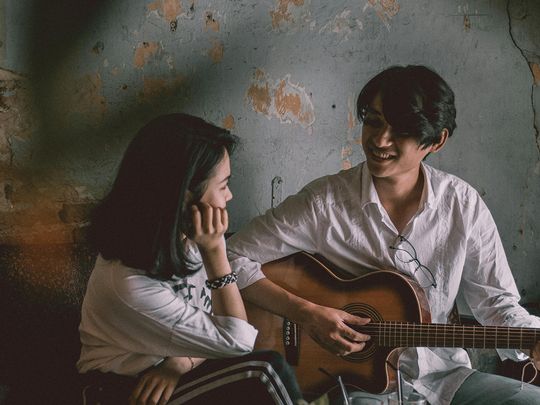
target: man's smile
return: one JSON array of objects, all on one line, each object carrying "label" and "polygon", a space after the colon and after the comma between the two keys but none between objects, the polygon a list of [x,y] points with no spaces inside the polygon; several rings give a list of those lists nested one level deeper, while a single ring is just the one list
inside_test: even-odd
[{"label": "man's smile", "polygon": [[389,153],[386,151],[381,150],[372,146],[368,146],[368,150],[372,157],[377,161],[385,161],[392,160],[396,159],[397,155]]}]

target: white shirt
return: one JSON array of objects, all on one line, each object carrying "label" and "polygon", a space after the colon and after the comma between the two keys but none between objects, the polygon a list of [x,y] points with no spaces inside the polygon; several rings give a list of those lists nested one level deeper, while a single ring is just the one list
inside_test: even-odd
[{"label": "white shirt", "polygon": [[[409,275],[414,268],[396,259],[396,251],[388,248],[396,242],[398,232],[380,201],[367,166],[363,163],[351,169],[313,181],[297,194],[289,197],[276,208],[251,221],[249,225],[228,240],[229,256],[234,270],[239,273],[241,289],[263,277],[259,263],[265,263],[302,250],[320,254],[339,267],[359,276],[367,269],[395,268]],[[459,289],[477,320],[485,325],[540,327],[540,318],[531,315],[517,303],[520,298],[494,221],[484,202],[472,187],[459,178],[422,164],[425,183],[420,207],[401,233],[415,247],[419,261],[431,270],[435,277],[438,288],[425,288],[433,323],[447,323]],[[408,348],[400,358],[401,369],[410,377],[416,390],[426,396],[430,404],[448,404],[463,381],[472,371],[469,358],[465,350],[450,348]],[[502,357],[518,360],[526,358],[524,354],[515,350],[498,350]]]},{"label": "white shirt", "polygon": [[[206,275],[204,268],[184,278],[176,277],[167,281],[161,281],[147,276],[144,271],[127,267],[118,261],[108,261],[98,256],[88,284],[82,308],[82,316],[79,328],[82,346],[81,353],[77,366],[80,373],[95,370],[126,375],[135,375],[167,357],[178,356],[188,356],[204,358],[220,358],[246,354],[253,350],[257,330],[245,321],[234,317],[211,315],[211,292],[205,287]],[[194,244],[189,244],[188,256],[201,262],[198,250]]]}]

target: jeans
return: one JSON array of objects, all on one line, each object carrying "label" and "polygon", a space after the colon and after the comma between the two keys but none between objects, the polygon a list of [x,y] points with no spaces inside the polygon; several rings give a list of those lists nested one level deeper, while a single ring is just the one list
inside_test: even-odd
[{"label": "jeans", "polygon": [[540,387],[530,384],[524,383],[522,389],[522,383],[517,380],[501,376],[476,371],[469,376],[463,383],[456,393],[452,401],[451,405],[484,405],[497,405],[501,404],[510,405],[525,405],[540,404]]}]

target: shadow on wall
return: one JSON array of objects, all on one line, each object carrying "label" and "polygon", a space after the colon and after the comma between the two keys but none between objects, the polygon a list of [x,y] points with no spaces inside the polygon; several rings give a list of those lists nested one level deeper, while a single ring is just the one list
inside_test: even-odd
[{"label": "shadow on wall", "polygon": [[[80,49],[80,42],[112,6],[114,2],[82,0],[73,8],[73,2],[62,0],[50,3],[35,1],[28,9],[28,43],[18,45],[27,50],[28,72],[24,75],[2,70],[1,108],[6,119],[5,146],[0,138],[0,186],[0,326],[0,403],[19,404],[48,403],[72,405],[78,403],[79,388],[75,366],[80,351],[78,328],[82,298],[95,255],[87,246],[70,242],[84,241],[83,230],[96,197],[73,186],[73,173],[95,172],[86,180],[97,182],[94,178],[108,177],[111,181],[118,161],[128,141],[139,127],[157,114],[188,109],[188,104],[206,95],[191,93],[192,76],[184,73],[180,79],[142,77],[142,90],[128,91],[130,87],[141,87],[139,77],[130,77],[131,82],[119,88],[118,107],[113,111],[108,110],[99,73],[78,79],[65,66],[73,67],[72,58]],[[211,77],[216,74],[211,62],[192,67],[199,77]],[[144,60],[153,45],[143,42],[134,52]],[[106,45],[98,42],[90,52],[101,53]],[[219,49],[215,49],[212,58],[219,58]]]},{"label": "shadow on wall", "polygon": [[[66,0],[50,3],[36,2],[26,8],[28,21],[26,25],[28,42],[17,46],[29,50],[25,53],[28,72],[23,75],[3,70],[0,79],[3,85],[1,100],[7,123],[6,140],[0,139],[0,170],[5,180],[0,182],[0,212],[4,213],[0,230],[0,243],[14,244],[27,243],[62,243],[76,241],[79,235],[78,228],[86,222],[89,212],[112,180],[119,160],[128,142],[139,128],[156,115],[176,111],[189,112],[192,105],[202,105],[207,94],[199,90],[200,82],[206,80],[219,83],[219,69],[214,68],[222,56],[223,45],[218,43],[201,59],[193,58],[185,72],[151,65],[163,53],[158,42],[139,42],[126,61],[128,66],[122,76],[114,66],[103,68],[108,43],[97,41],[91,49],[88,45],[94,28],[109,14],[116,3],[99,0],[82,0],[74,7]],[[162,7],[166,12],[171,13],[163,1],[157,0],[139,6],[143,15],[153,7]],[[191,13],[203,13],[193,0],[178,1]],[[177,27],[174,19],[161,35],[173,34]],[[232,115],[217,125],[235,127]],[[94,65],[91,73],[84,73],[88,67],[79,65],[89,59]],[[108,100],[104,96],[105,90],[115,95]],[[218,23],[210,17],[209,30]],[[106,73],[109,80],[104,82],[100,72]],[[177,54],[184,50],[179,42]],[[117,90],[109,87],[118,84]]]},{"label": "shadow on wall", "polygon": [[[110,55],[109,43],[88,39],[101,35],[99,23],[103,21],[111,22],[111,10],[118,15],[118,2],[107,2],[103,0],[82,0],[74,7],[66,0],[51,3],[35,1],[28,3],[25,10],[27,43],[16,45],[26,50],[27,78],[12,72],[2,71],[1,107],[6,128],[5,139],[0,139],[0,169],[3,179],[0,183],[0,210],[3,214],[0,241],[10,243],[70,242],[77,237],[76,229],[83,223],[96,198],[101,197],[106,178],[111,181],[119,157],[128,141],[140,126],[159,113],[183,110],[189,112],[191,105],[204,105],[205,93],[199,90],[198,81],[205,80],[218,84],[220,71],[213,68],[223,55],[223,45],[218,43],[210,51],[207,59],[193,60],[193,65],[180,74],[174,69],[156,73],[150,63],[156,55],[164,56],[159,41],[139,42],[130,57],[129,75],[113,81],[115,66],[103,68],[104,55]],[[495,3],[491,6],[508,16],[512,41],[526,60],[532,74],[531,99],[534,111],[540,111],[534,104],[540,81],[540,56],[536,53],[540,29],[536,23],[540,18],[540,3],[532,1],[509,1]],[[206,18],[208,31],[219,30],[219,23],[212,14],[197,8],[197,2],[192,0],[172,1],[156,0],[137,4],[143,14],[160,7],[164,22],[160,35],[167,38],[179,29],[179,15],[184,12]],[[72,68],[84,69],[80,64],[92,59],[92,71],[77,77]],[[475,13],[466,11],[464,24],[475,25]],[[123,32],[127,44],[133,39],[127,29],[115,27],[115,33]],[[232,30],[227,37],[237,40],[243,36]],[[184,49],[180,40],[177,47],[172,52],[179,55]],[[104,97],[104,89],[114,94],[115,99]],[[536,135],[540,154],[540,143],[537,115]],[[238,86],[245,89],[246,83],[239,77]],[[239,44],[227,43],[227,48],[234,49]],[[177,4],[177,9],[167,8],[165,4]],[[105,79],[100,72],[114,72]],[[230,117],[224,124],[235,127]],[[228,25],[242,31],[242,25]],[[111,90],[110,85],[119,86]]]}]

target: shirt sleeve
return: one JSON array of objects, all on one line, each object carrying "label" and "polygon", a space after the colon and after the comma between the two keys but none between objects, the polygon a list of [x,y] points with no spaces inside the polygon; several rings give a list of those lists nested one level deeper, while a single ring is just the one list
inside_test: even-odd
[{"label": "shirt sleeve", "polygon": [[255,218],[246,226],[227,240],[228,254],[232,269],[239,274],[239,287],[244,288],[264,277],[260,265],[300,251],[304,251],[312,253],[318,250],[318,228],[321,222],[321,215],[320,205],[308,185],[298,193],[287,198],[277,207],[269,210],[263,215]]},{"label": "shirt sleeve", "polygon": [[[462,280],[463,295],[474,316],[483,325],[492,326],[531,327],[540,328],[540,318],[529,314],[519,303],[520,297],[504,251],[502,243],[494,221],[487,207],[479,196],[470,202],[474,208],[470,217],[471,230],[467,242],[467,253]],[[528,358],[523,352],[517,350],[497,349],[503,360],[507,358],[518,361]]]},{"label": "shirt sleeve", "polygon": [[117,330],[124,330],[123,342],[129,351],[166,357],[177,356],[190,356],[208,358],[220,358],[241,355],[252,351],[257,334],[257,330],[247,322],[237,318],[226,316],[215,316],[184,302],[169,285],[142,275],[131,275],[116,279],[115,290],[123,304],[122,310],[127,314],[116,318],[125,325],[117,325]]}]

